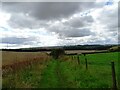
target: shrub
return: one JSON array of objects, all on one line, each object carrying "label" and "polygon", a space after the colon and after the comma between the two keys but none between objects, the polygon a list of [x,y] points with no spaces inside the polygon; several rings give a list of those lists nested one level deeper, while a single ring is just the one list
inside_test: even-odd
[{"label": "shrub", "polygon": [[50,54],[54,59],[57,59],[65,54],[65,53],[64,49],[58,48],[60,49],[53,49]]}]

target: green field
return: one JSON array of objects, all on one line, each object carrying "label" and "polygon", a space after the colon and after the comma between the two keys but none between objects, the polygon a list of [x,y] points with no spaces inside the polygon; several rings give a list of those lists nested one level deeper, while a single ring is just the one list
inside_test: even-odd
[{"label": "green field", "polygon": [[65,57],[58,60],[50,59],[52,60],[45,61],[42,63],[40,63],[34,64],[21,70],[14,72],[16,73],[11,73],[9,74],[5,77],[3,77],[3,88],[7,87],[24,88],[111,88],[112,86],[112,79],[111,62],[114,61],[115,63],[115,67],[117,79],[117,83],[118,81],[118,54],[120,54],[120,53],[116,52],[111,52],[113,53],[108,53],[90,54],[86,55],[86,56],[88,63],[88,69],[86,69],[85,62],[85,56],[83,55],[79,55],[80,63],[81,64],[78,64],[76,56],[65,56]]}]

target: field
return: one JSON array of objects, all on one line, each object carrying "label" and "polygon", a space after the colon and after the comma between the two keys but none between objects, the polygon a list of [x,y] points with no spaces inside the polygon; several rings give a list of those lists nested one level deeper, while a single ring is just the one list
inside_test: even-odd
[{"label": "field", "polygon": [[6,65],[11,64],[18,62],[29,60],[38,59],[38,60],[42,60],[42,57],[44,59],[49,57],[45,54],[47,53],[35,52],[13,52],[3,51],[2,54],[2,65]]},{"label": "field", "polygon": [[[3,79],[2,87],[5,88],[112,88],[112,79],[111,62],[114,61],[115,65],[116,74],[117,78],[117,83],[119,79],[118,76],[118,54],[120,54],[120,53],[117,52],[105,53],[87,54],[86,56],[82,55],[79,55],[79,62],[81,63],[78,63],[78,56],[67,56],[61,57],[61,58],[56,60],[52,58],[45,53],[37,52],[12,52],[3,52],[3,57],[2,61],[3,63],[3,75],[2,81]],[[86,70],[85,58],[86,58],[88,63],[88,67]],[[7,69],[9,71],[4,73]],[[24,62],[26,61],[27,63]]]}]

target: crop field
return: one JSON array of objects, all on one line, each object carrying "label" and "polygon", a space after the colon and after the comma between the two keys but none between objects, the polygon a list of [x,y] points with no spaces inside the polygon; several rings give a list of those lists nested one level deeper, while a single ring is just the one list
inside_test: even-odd
[{"label": "crop field", "polygon": [[2,65],[6,65],[11,64],[18,62],[29,60],[38,59],[38,60],[42,60],[46,58],[47,58],[49,57],[45,54],[47,53],[37,52],[15,52],[3,51],[2,54]]},{"label": "crop field", "polygon": [[[12,52],[3,52],[3,60],[2,58],[3,66],[2,64],[3,72],[6,70],[10,71],[8,72],[3,73],[2,83],[2,87],[5,88],[112,88],[112,77],[111,62],[114,62],[115,64],[116,78],[118,83],[119,79],[118,74],[119,74],[118,60],[118,56],[120,53],[120,52],[103,53],[89,54],[88,54],[85,56],[82,54],[78,56],[75,55],[65,56],[58,59],[54,59],[50,56],[46,55],[48,54],[37,52]],[[87,60],[87,68],[86,70],[86,66],[85,57]],[[79,57],[79,61],[78,63],[78,59]],[[24,63],[24,65],[21,64]],[[8,68],[5,67],[9,66],[8,67]]]},{"label": "crop field", "polygon": [[66,50],[65,52],[69,54],[70,53],[80,53],[78,54],[83,53],[92,53],[99,52],[103,52],[107,50]]}]

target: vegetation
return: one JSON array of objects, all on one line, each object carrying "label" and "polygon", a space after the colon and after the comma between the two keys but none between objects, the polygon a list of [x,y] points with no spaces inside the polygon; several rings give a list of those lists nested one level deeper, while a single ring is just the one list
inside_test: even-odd
[{"label": "vegetation", "polygon": [[107,50],[112,47],[114,46],[118,46],[116,45],[76,45],[74,46],[64,46],[63,48],[66,50]]},{"label": "vegetation", "polygon": [[42,70],[47,66],[47,62],[43,61],[45,62],[40,63],[42,62],[38,62],[23,68],[24,69],[21,69],[17,71],[10,73],[6,76],[3,76],[2,85],[3,88],[34,88],[39,87],[40,82],[42,74],[41,76],[41,74]]},{"label": "vegetation", "polygon": [[2,65],[8,65],[20,62],[26,61],[37,60],[41,61],[47,59],[51,58],[45,53],[39,52],[13,52],[9,51],[11,52],[6,51],[2,51]]},{"label": "vegetation", "polygon": [[[118,77],[118,54],[120,54],[119,52],[112,52],[110,53],[106,53],[90,54],[85,55],[87,56],[81,55],[79,55],[80,64],[79,65],[77,61],[78,57],[74,55],[70,56],[66,56],[61,58],[58,59],[60,60],[52,59],[48,58],[48,60],[42,60],[42,62],[37,61],[37,63],[32,63],[34,64],[29,65],[23,69],[21,69],[13,73],[9,73],[7,76],[3,77],[3,88],[8,87],[8,88],[12,87],[19,88],[19,87],[24,88],[110,88],[112,87],[112,83],[111,66],[111,61],[113,61],[115,62],[115,66],[117,78],[117,82],[119,78]],[[87,58],[88,64],[88,69],[85,68],[85,58]]]},{"label": "vegetation", "polygon": [[1,52],[1,50],[4,51],[10,51],[23,52],[34,52],[47,51],[52,51],[50,50],[54,49],[58,48],[57,49],[59,48],[63,48],[65,50],[108,50],[109,48],[116,47],[120,46],[120,45],[72,45],[70,46],[60,46],[46,47],[39,47],[27,48],[13,49],[0,49]]},{"label": "vegetation", "polygon": [[[67,60],[61,60],[57,61],[53,60],[50,62],[48,66],[43,73],[42,83],[42,87],[47,88],[80,88],[110,88],[112,87],[112,83],[111,66],[111,61],[113,61],[115,62],[116,68],[116,73],[118,78],[118,71],[117,73],[118,68],[117,63],[118,58],[118,54],[117,52],[115,53],[111,53],[95,54],[91,54],[86,56],[86,57],[88,60],[88,70],[86,70],[85,65],[85,59],[84,55],[79,56],[81,62],[80,66],[77,62],[77,57],[75,56],[74,55],[74,59],[70,58]],[[111,60],[110,59],[111,57]]]},{"label": "vegetation", "polygon": [[54,59],[58,59],[60,57],[65,54],[65,53],[64,49],[58,48],[60,49],[54,49],[52,50],[50,56],[51,54]]}]

